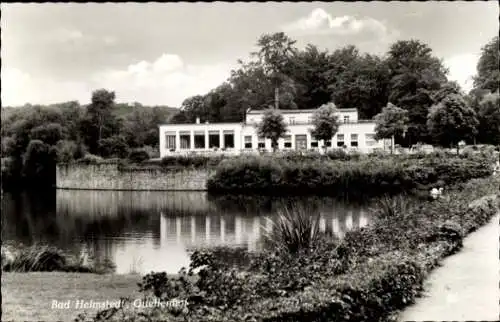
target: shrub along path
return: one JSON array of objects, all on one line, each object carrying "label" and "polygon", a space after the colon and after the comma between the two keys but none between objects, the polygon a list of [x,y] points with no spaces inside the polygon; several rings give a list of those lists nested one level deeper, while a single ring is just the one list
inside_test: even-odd
[{"label": "shrub along path", "polygon": [[423,298],[417,299],[415,304],[404,310],[400,316],[400,321],[499,321],[499,305],[500,291],[498,286],[499,276],[499,224],[500,214],[497,214],[489,223],[464,239],[463,248],[460,252],[443,260],[441,267],[435,269],[426,281],[424,287],[427,291]]}]

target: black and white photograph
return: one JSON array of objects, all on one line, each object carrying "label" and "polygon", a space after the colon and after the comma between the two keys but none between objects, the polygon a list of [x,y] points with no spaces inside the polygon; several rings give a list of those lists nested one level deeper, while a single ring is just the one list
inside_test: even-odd
[{"label": "black and white photograph", "polygon": [[496,1],[333,1],[329,2],[173,2],[1,3],[1,321],[148,322],[393,322],[416,321],[500,321],[500,126],[499,5]]}]

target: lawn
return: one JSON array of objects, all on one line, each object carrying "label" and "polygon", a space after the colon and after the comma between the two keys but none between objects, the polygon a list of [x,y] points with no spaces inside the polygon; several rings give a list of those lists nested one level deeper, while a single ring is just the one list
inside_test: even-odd
[{"label": "lawn", "polygon": [[[79,313],[88,312],[97,312],[99,309],[79,309],[75,308],[77,300],[82,300],[86,303],[101,301],[117,301],[122,297],[141,298],[137,284],[141,279],[141,275],[121,275],[107,274],[103,275],[93,274],[48,272],[14,273],[3,273],[1,278],[2,296],[2,321],[73,321]],[[69,308],[56,309],[51,307],[55,299],[60,303],[69,300],[70,304]]]}]

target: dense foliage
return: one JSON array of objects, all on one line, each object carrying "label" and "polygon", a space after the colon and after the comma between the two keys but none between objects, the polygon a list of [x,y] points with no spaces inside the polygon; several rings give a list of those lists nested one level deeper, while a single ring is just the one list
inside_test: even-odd
[{"label": "dense foliage", "polygon": [[148,107],[137,104],[131,105],[114,103],[114,93],[103,90],[93,92],[91,105],[81,107],[76,101],[46,106],[2,107],[1,133],[2,147],[1,151],[2,163],[2,185],[3,189],[17,187],[46,187],[52,185],[55,179],[55,162],[69,162],[83,157],[88,153],[102,157],[128,157],[129,151],[139,148],[148,153],[148,158],[156,156],[154,151],[158,149],[158,124],[166,122],[176,109],[165,107]]},{"label": "dense foliage", "polygon": [[379,140],[384,139],[395,137],[401,137],[405,134],[409,120],[407,111],[394,105],[394,104],[389,103],[382,109],[381,113],[377,114],[374,118],[376,124],[375,129],[375,139]]},{"label": "dense foliage", "polygon": [[[447,71],[440,59],[436,57],[429,46],[419,40],[400,40],[391,45],[389,51],[384,57],[368,54],[361,54],[355,46],[347,46],[331,52],[319,50],[315,45],[309,45],[302,49],[295,47],[295,41],[280,32],[261,36],[257,42],[258,51],[252,54],[248,62],[239,61],[241,67],[232,71],[231,76],[227,81],[204,96],[199,95],[186,99],[180,113],[173,118],[178,122],[194,122],[196,117],[213,122],[234,122],[243,120],[247,109],[265,109],[277,102],[277,107],[285,109],[312,109],[333,101],[338,108],[358,108],[361,119],[370,119],[381,112],[382,108],[389,102],[407,111],[407,136],[397,136],[398,143],[406,146],[420,142],[431,143],[432,139],[427,130],[427,117],[431,106],[436,104],[448,94],[463,94],[457,84],[447,79]],[[490,85],[498,73],[498,52],[492,43],[484,47],[478,68],[477,88],[494,92]]]},{"label": "dense foliage", "polygon": [[414,155],[410,156],[380,157],[358,155],[359,159],[348,162],[328,159],[336,154],[306,158],[286,156],[282,158],[263,156],[249,156],[224,160],[218,166],[215,173],[209,180],[207,184],[209,191],[225,193],[244,192],[250,192],[268,194],[318,193],[352,198],[359,197],[366,197],[388,193],[395,193],[417,189],[426,189],[433,184],[452,184],[490,175],[492,171],[492,159],[486,159],[479,155],[472,154],[459,157],[444,153],[427,156]]},{"label": "dense foliage", "polygon": [[339,123],[337,111],[338,111],[333,103],[329,103],[321,106],[316,110],[312,117],[313,128],[311,132],[311,136],[319,140],[329,141],[338,131]]},{"label": "dense foliage", "polygon": [[500,145],[500,130],[499,115],[500,111],[499,107],[500,79],[499,52],[499,37],[495,36],[491,41],[482,48],[481,55],[477,64],[477,74],[474,79],[474,87],[468,97],[469,102],[478,115],[480,123],[478,137],[477,135],[478,142],[491,144]]},{"label": "dense foliage", "polygon": [[500,94],[497,92],[493,94],[489,94],[484,96],[479,104],[477,112],[477,116],[479,121],[478,132],[478,141],[490,144],[500,145]]},{"label": "dense foliage", "polygon": [[[189,271],[181,270],[177,276],[169,276],[164,273],[152,273],[145,276],[139,287],[147,298],[187,300],[187,306],[136,310],[127,309],[102,311],[94,320],[148,321],[153,320],[184,321],[373,321],[396,321],[398,311],[414,301],[422,292],[423,281],[431,270],[436,267],[443,258],[459,250],[464,236],[486,223],[499,211],[498,178],[489,177],[450,187],[442,198],[431,202],[408,202],[402,209],[400,200],[393,203],[397,209],[383,214],[379,211],[375,213],[376,217],[368,227],[346,233],[342,240],[328,238],[318,239],[313,248],[304,247],[299,252],[270,248],[254,253],[250,253],[240,249],[233,250],[227,249],[194,251]],[[227,261],[232,256],[240,257],[241,261]]]},{"label": "dense foliage", "polygon": [[427,119],[427,127],[436,144],[443,146],[456,146],[458,154],[460,141],[473,138],[477,133],[476,129],[479,124],[474,110],[466,104],[465,100],[460,95],[449,95],[438,104],[432,107]]},{"label": "dense foliage", "polygon": [[260,123],[257,126],[257,132],[259,136],[270,139],[273,151],[276,151],[278,147],[278,140],[284,136],[288,130],[282,114],[277,110],[272,109],[265,112]]},{"label": "dense foliage", "polygon": [[482,52],[479,60],[477,66],[477,74],[474,80],[474,87],[477,89],[481,89],[486,90],[492,93],[499,91],[500,83],[499,58],[500,58],[499,52],[499,37],[495,36],[491,41],[482,48]]}]

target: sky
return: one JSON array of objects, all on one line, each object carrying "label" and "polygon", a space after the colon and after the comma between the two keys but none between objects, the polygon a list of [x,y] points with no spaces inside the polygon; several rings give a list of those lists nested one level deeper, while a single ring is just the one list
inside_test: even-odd
[{"label": "sky", "polygon": [[2,105],[47,104],[75,100],[86,105],[90,100],[92,91],[101,88],[116,91],[116,102],[139,102],[145,105],[165,105],[179,107],[183,100],[193,95],[204,94],[224,82],[230,75],[230,70],[238,67],[237,59],[247,60],[261,34],[283,31],[296,41],[299,48],[311,43],[322,49],[334,50],[350,44],[357,46],[361,51],[383,55],[396,40],[418,39],[428,44],[449,69],[449,79],[458,81],[465,90],[470,90],[481,48],[498,33],[498,5],[495,1],[461,2],[428,2],[318,2],[288,3],[278,2],[256,3],[139,3],[2,4],[1,37],[1,57]]}]

